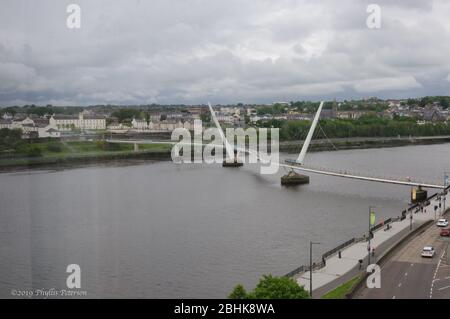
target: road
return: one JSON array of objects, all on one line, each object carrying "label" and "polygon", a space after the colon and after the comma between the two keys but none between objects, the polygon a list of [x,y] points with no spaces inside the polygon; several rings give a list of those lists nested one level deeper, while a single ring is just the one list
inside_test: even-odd
[{"label": "road", "polygon": [[[381,288],[363,289],[356,294],[354,298],[375,299],[450,299],[450,259],[449,255],[450,251],[449,245],[450,241],[449,237],[439,237],[440,228],[433,224],[402,247],[401,246],[381,268]],[[432,245],[436,251],[434,258],[428,259],[420,256],[423,246]]]}]

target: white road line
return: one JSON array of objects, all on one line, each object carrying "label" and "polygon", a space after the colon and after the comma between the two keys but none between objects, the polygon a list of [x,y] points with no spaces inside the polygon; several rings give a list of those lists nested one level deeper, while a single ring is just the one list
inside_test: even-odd
[{"label": "white road line", "polygon": [[433,279],[431,283],[430,294],[430,299],[432,298],[434,282],[435,282],[437,274],[438,271],[442,260],[443,255],[444,257],[445,252],[446,251],[444,251],[439,260],[436,268],[434,274]]},{"label": "white road line", "polygon": [[408,274],[407,271],[404,275],[405,276],[409,275]]},{"label": "white road line", "polygon": [[401,287],[402,285],[402,283],[400,283],[399,282],[398,287]]}]

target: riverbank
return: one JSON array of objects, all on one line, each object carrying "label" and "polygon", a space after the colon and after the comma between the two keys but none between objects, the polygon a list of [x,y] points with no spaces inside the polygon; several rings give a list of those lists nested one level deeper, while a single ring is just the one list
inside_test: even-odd
[{"label": "riverbank", "polygon": [[67,167],[116,161],[133,160],[169,160],[171,157],[171,145],[167,144],[163,144],[153,145],[154,144],[139,145],[138,150],[134,150],[133,144],[126,144],[120,145],[96,141],[62,142],[55,142],[54,141],[31,144],[36,155],[34,156],[20,156],[21,154],[0,159],[0,172],[19,170],[50,167],[52,168]]},{"label": "riverbank", "polygon": [[[426,145],[446,143],[450,143],[450,136],[426,136],[422,137],[392,137],[380,138],[376,137],[372,138],[368,137],[354,138],[342,138],[314,140],[311,143],[308,150],[312,152],[325,151],[356,149],[382,148],[391,147],[396,147],[414,145]],[[303,145],[303,141],[286,141],[284,142],[280,142],[280,151],[288,153],[299,153]]]},{"label": "riverbank", "polygon": [[[162,161],[171,159],[171,144],[139,144],[138,150],[134,150],[134,144],[123,144],[109,143],[102,141],[73,141],[69,142],[57,141],[48,141],[30,144],[37,156],[26,156],[19,154],[5,158],[0,158],[0,172],[15,170],[29,169],[41,167],[69,167],[72,165],[78,165],[102,163],[112,161],[120,161],[133,159],[144,160],[153,160]],[[396,147],[414,145],[427,145],[445,143],[450,143],[450,136],[436,136],[430,137],[378,138],[357,138],[322,140],[312,140],[308,151],[314,152],[340,150]],[[303,145],[303,142],[289,142],[280,142],[280,152],[291,153],[298,153]]]}]

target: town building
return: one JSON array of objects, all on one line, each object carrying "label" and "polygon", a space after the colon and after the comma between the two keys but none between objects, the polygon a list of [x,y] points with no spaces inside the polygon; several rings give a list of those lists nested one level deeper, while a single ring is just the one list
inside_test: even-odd
[{"label": "town building", "polygon": [[84,111],[76,115],[52,115],[50,118],[50,123],[55,124],[59,131],[69,131],[77,129],[84,130],[102,130],[106,129],[106,118],[103,116],[92,114],[88,112]]}]

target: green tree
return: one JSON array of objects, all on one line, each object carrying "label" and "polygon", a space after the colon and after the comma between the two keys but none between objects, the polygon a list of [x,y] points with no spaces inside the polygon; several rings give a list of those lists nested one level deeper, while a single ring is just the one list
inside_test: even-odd
[{"label": "green tree", "polygon": [[20,129],[14,129],[12,130],[5,128],[1,129],[0,130],[0,151],[16,151],[23,146],[24,146],[24,142],[22,139],[22,130]]},{"label": "green tree", "polygon": [[142,114],[141,115],[141,111],[134,109],[120,109],[120,110],[113,112],[112,115],[113,116],[117,118],[118,118],[119,122],[123,123],[125,121],[130,121],[134,118],[140,119]]},{"label": "green tree", "polygon": [[270,275],[264,275],[260,280],[255,289],[249,293],[246,293],[244,287],[241,285],[237,285],[232,292],[229,297],[233,299],[301,299],[305,299],[309,298],[309,293],[305,290],[303,286],[299,286],[294,279],[286,277],[277,277]]},{"label": "green tree", "polygon": [[209,114],[205,113],[201,113],[200,115],[200,119],[203,123],[207,123],[211,122],[211,116]]},{"label": "green tree", "polygon": [[235,287],[231,293],[228,298],[231,299],[246,299],[247,295],[247,293],[243,285],[239,284],[235,286]]}]

